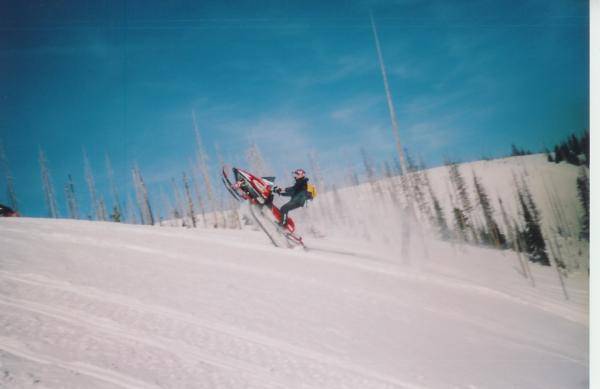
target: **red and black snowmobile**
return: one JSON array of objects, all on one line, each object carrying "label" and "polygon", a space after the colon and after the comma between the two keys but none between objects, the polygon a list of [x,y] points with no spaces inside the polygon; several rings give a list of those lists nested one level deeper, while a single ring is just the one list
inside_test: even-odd
[{"label": "red and black snowmobile", "polygon": [[271,228],[266,227],[274,224],[276,226],[275,230],[286,238],[287,245],[290,246],[289,242],[304,247],[303,239],[295,234],[295,224],[291,217],[288,216],[285,226],[280,226],[281,214],[279,208],[273,204],[273,190],[275,177],[260,177],[238,168],[232,167],[233,177],[232,181],[227,174],[227,168],[223,166],[222,173],[222,181],[229,193],[238,201],[247,201],[250,206],[250,212],[261,229],[267,234],[271,241],[276,246],[281,247],[281,243],[275,238]]}]

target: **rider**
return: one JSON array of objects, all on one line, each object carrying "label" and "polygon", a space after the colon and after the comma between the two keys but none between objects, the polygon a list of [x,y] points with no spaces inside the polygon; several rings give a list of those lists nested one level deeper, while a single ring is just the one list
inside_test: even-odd
[{"label": "rider", "polygon": [[303,206],[309,198],[309,194],[307,185],[309,180],[306,176],[306,172],[302,169],[297,169],[292,172],[295,179],[294,185],[284,189],[277,187],[274,188],[274,192],[282,196],[287,196],[291,197],[290,201],[283,205],[280,210],[281,212],[281,218],[279,222],[280,226],[285,226],[287,222],[287,215],[289,211]]}]

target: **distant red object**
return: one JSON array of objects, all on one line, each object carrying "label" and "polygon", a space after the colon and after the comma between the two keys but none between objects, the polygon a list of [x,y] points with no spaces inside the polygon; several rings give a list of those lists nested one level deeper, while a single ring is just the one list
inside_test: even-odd
[{"label": "distant red object", "polygon": [[18,217],[21,215],[16,211],[15,211],[9,207],[4,205],[0,204],[0,217]]}]

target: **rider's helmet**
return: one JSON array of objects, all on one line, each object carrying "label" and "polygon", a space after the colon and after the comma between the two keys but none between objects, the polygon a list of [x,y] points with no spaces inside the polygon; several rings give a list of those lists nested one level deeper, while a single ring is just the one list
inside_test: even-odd
[{"label": "rider's helmet", "polygon": [[297,169],[292,172],[292,173],[296,179],[299,179],[305,176],[306,172],[302,169]]}]

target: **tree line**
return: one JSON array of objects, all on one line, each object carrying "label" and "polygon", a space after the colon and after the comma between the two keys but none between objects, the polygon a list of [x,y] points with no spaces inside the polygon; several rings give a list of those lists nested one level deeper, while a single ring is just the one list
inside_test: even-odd
[{"label": "tree line", "polygon": [[[466,177],[457,162],[446,161],[449,210],[445,210],[439,194],[435,192],[424,162],[416,163],[406,149],[406,172],[396,158],[390,163],[386,161],[380,170],[374,165],[366,151],[362,149],[361,156],[364,172],[375,198],[381,197],[386,191],[396,206],[408,215],[413,214],[428,228],[432,229],[441,239],[505,249],[510,248],[525,255],[530,261],[550,266],[548,239],[541,226],[542,216],[525,179],[521,177],[513,177],[519,214],[517,218],[508,215],[503,198],[490,196],[481,179],[474,171]],[[195,160],[190,162],[190,171],[182,171],[180,177],[172,177],[169,190],[161,187],[159,196],[151,196],[140,167],[135,162],[130,169],[134,197],[128,191],[124,197],[116,184],[110,158],[107,154],[104,161],[108,186],[108,191],[98,191],[92,165],[86,152],[82,150],[83,173],[89,198],[89,212],[83,212],[80,205],[81,195],[76,190],[72,174],[68,174],[63,183],[65,206],[68,218],[132,223],[152,225],[166,222],[189,227],[240,228],[244,221],[232,199],[219,196],[213,185],[208,155],[204,148],[195,115],[191,113],[196,146]],[[320,188],[321,193],[330,192],[330,196],[320,196],[319,214],[334,221],[333,215],[340,213],[336,185],[326,187],[315,153],[310,153],[309,158],[314,180]],[[46,153],[40,146],[38,158],[44,199],[49,217],[57,218],[61,215]],[[583,210],[579,228],[579,239],[589,240],[589,181],[587,169],[582,168],[576,182],[579,201]],[[250,143],[245,159],[254,173],[264,175],[272,172],[255,143]],[[0,141],[0,161],[4,173],[10,205],[15,211],[19,208],[13,179],[3,146]],[[589,133],[579,137],[571,136],[557,148],[589,157]],[[351,185],[358,186],[360,182],[357,171],[350,170]],[[562,220],[560,205],[554,202],[552,209],[556,220]],[[518,156],[529,153],[513,145],[513,150]],[[109,193],[108,202],[101,193]],[[222,159],[217,149],[218,159],[222,166]],[[560,234],[562,227],[556,228]]]},{"label": "tree line", "polygon": [[[164,186],[160,188],[160,195],[150,192],[140,166],[135,161],[129,170],[131,191],[125,190],[123,184],[120,189],[117,184],[109,155],[105,154],[104,163],[107,188],[101,188],[106,190],[98,190],[95,175],[88,153],[82,148],[82,170],[86,191],[76,187],[73,173],[68,173],[62,183],[63,196],[59,196],[46,153],[40,145],[38,152],[38,159],[43,197],[48,217],[53,218],[65,217],[75,219],[82,219],[152,225],[168,223],[181,226],[196,227],[201,223],[206,227],[223,228],[239,228],[239,219],[230,203],[218,198],[213,185],[213,179],[209,167],[209,157],[204,148],[194,112],[192,112],[193,135],[195,136],[195,151],[194,160],[190,160],[188,171],[182,171],[180,176],[171,178],[170,187],[165,191]],[[0,139],[0,164],[6,183],[9,206],[16,211],[21,208],[15,189],[14,180],[2,141]],[[59,206],[60,197],[64,198],[64,207]],[[108,199],[103,195],[109,193]],[[60,211],[62,207],[66,214]]]},{"label": "tree line", "polygon": [[[524,256],[528,261],[549,267],[554,259],[558,267],[566,269],[554,231],[566,238],[571,237],[563,206],[553,193],[547,188],[547,195],[553,200],[551,207],[556,225],[544,228],[542,222],[543,215],[531,191],[527,178],[523,176],[513,176],[513,191],[502,192],[508,194],[513,192],[516,197],[510,202],[517,205],[518,210],[517,214],[509,215],[506,208],[506,200],[499,195],[492,197],[479,176],[473,171],[466,175],[462,166],[450,160],[445,163],[447,182],[437,182],[437,187],[446,185],[448,201],[442,202],[440,196],[432,186],[428,171],[423,162],[416,164],[405,149],[408,168],[404,173],[398,163],[384,162],[378,180],[376,170],[364,150],[362,157],[364,175],[372,190],[375,204],[379,201],[381,190],[391,191],[400,209],[407,209],[407,204],[412,202],[419,220],[425,228],[430,229],[441,239],[474,245],[491,247],[501,249],[512,249]],[[576,182],[579,203],[583,212],[578,224],[578,239],[589,241],[589,180],[587,170],[582,168]],[[360,181],[355,174],[352,185],[357,185]],[[444,203],[451,208],[444,210]]]},{"label": "tree line", "polygon": [[548,161],[558,163],[563,161],[576,166],[587,166],[589,169],[590,153],[590,147],[589,130],[585,130],[581,135],[572,134],[554,147],[552,152],[546,150]]}]

